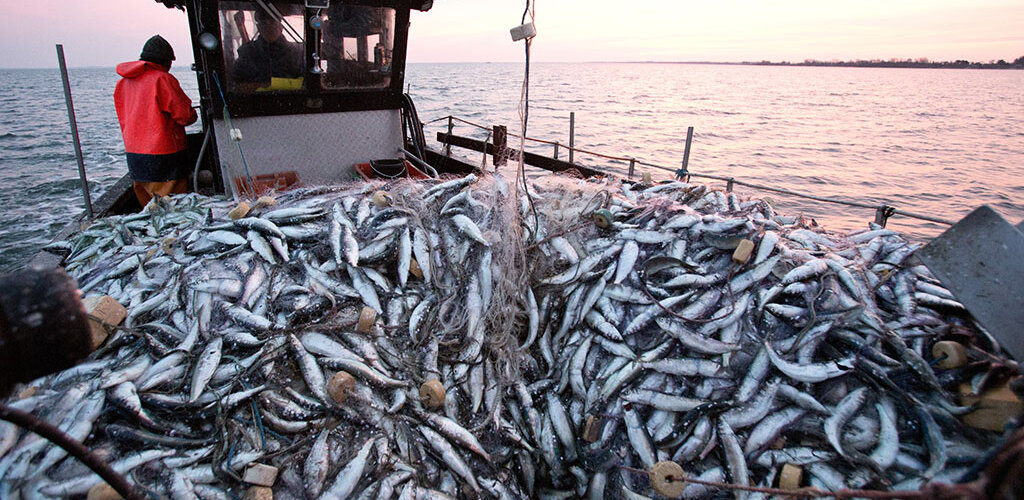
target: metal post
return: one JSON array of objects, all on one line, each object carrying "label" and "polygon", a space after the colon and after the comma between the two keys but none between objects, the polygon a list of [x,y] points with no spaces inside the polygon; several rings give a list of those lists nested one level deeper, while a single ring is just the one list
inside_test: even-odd
[{"label": "metal post", "polygon": [[635,171],[636,158],[630,158],[630,162],[628,172],[628,179],[632,179],[633,176]]},{"label": "metal post", "polygon": [[876,209],[874,223],[884,228],[886,226],[888,219],[892,216],[894,212],[894,208],[890,206],[884,205],[879,205]]},{"label": "metal post", "polygon": [[731,192],[733,191],[734,183],[734,179],[730,177],[727,181],[727,185],[726,190],[727,192]]},{"label": "metal post", "polygon": [[570,120],[569,143],[569,163],[574,163],[574,135],[575,113],[570,111]]},{"label": "metal post", "polygon": [[78,167],[87,214],[90,220],[94,217],[89,190],[88,188],[86,174],[74,110],[70,86],[62,44],[56,44],[56,48],[62,79],[72,137],[75,149]]},{"label": "metal post", "polygon": [[559,156],[559,142],[555,141],[554,145],[554,149],[553,158],[557,160]]},{"label": "metal post", "polygon": [[691,145],[694,127],[690,126],[687,131],[687,135],[684,152],[684,157],[682,163],[682,170],[687,172],[688,168],[688,160],[690,152]]},{"label": "metal post", "polygon": [[445,148],[445,156],[450,158],[451,152],[451,148],[450,139],[453,132],[453,117],[449,114],[448,121],[448,127],[447,132],[449,139],[447,143],[446,141]]}]

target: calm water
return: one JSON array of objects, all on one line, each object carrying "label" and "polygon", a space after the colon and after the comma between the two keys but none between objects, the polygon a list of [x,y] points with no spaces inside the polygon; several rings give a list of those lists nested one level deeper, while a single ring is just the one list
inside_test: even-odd
[{"label": "calm water", "polygon": [[[569,113],[576,112],[576,144],[579,148],[676,168],[682,160],[687,125],[695,128],[689,165],[692,172],[722,175],[818,195],[890,205],[955,221],[980,204],[990,204],[1014,224],[1024,217],[1024,71],[828,68],[647,64],[547,64],[531,66],[529,136],[568,143]],[[0,192],[0,209],[6,218],[0,236],[0,272],[16,268],[84,208],[58,71],[45,70],[0,70],[0,178],[8,188]],[[522,64],[411,64],[406,79],[424,122],[450,114],[481,125],[505,124],[517,131]],[[112,68],[70,69],[72,89],[90,187],[94,200],[127,171],[111,94],[117,77]],[[799,202],[774,194],[782,212],[811,216],[829,230],[846,231],[864,227],[873,217],[872,210]],[[889,225],[921,239],[938,234],[944,226],[896,216]],[[625,173],[626,164],[578,154],[578,162]],[[187,70],[174,69],[186,92],[197,101],[196,80]],[[485,132],[465,125],[456,128],[456,134],[485,138]],[[443,120],[427,125],[428,141],[447,126]],[[550,155],[552,146],[528,145],[526,149]],[[740,190],[747,195],[769,194]]]}]

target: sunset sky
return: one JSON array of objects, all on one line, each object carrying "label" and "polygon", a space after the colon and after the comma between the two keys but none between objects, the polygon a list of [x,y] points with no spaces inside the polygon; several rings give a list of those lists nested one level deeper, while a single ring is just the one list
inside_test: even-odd
[{"label": "sunset sky", "polygon": [[[973,61],[1012,60],[1024,54],[1024,0],[863,0],[855,2],[808,0],[726,0],[715,2],[680,0],[603,1],[539,0],[536,4],[537,37],[533,45],[532,60],[539,62],[617,61],[778,61],[922,58],[940,61],[962,59]],[[145,39],[159,32],[175,46],[179,65],[192,62],[184,13],[166,9],[151,0],[46,0],[24,1],[0,0],[0,68],[56,67],[55,43],[63,43],[69,66],[113,66],[119,62],[136,59]],[[409,62],[502,62],[523,60],[521,44],[512,44],[508,29],[519,24],[525,2],[498,0],[435,0],[435,7],[427,13],[413,12]]]}]

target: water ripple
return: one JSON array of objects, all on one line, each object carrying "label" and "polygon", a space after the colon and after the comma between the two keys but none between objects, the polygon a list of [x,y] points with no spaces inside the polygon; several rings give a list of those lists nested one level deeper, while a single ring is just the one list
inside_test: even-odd
[{"label": "water ripple", "polygon": [[[646,162],[676,168],[681,164],[688,125],[695,128],[689,166],[691,171],[725,176],[814,194],[875,203],[892,202],[904,209],[956,220],[978,205],[988,203],[1014,223],[1024,218],[1024,113],[1020,113],[1020,72],[992,71],[855,69],[838,73],[827,68],[606,63],[542,63],[531,66],[530,136],[568,143],[569,112],[576,112],[576,146],[614,156],[635,156]],[[0,179],[8,189],[0,193],[0,208],[5,214],[5,229],[0,234],[0,272],[18,265],[83,208],[59,73],[54,69],[34,70],[0,70]],[[517,127],[522,65],[518,63],[464,64],[410,64],[405,78],[423,120],[452,115],[485,125],[506,124],[513,133]],[[127,171],[111,94],[118,77],[111,68],[70,69],[70,78],[91,192],[95,198]],[[830,230],[845,231],[863,228],[873,217],[873,210],[840,207],[771,195],[780,203],[779,210],[810,216]],[[889,225],[916,237],[934,236],[945,228],[937,224],[897,217]],[[185,90],[197,102],[196,78],[183,67],[174,70]],[[576,154],[576,160],[624,172],[629,165]],[[459,124],[456,134],[483,138],[487,134]],[[442,121],[427,125],[428,139],[448,125]],[[528,146],[528,150],[551,155],[551,146]],[[767,193],[740,191],[744,195],[762,196]]]}]

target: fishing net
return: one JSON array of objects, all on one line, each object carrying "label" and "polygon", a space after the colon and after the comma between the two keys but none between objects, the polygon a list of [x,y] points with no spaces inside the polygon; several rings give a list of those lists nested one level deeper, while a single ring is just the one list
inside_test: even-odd
[{"label": "fishing net", "polygon": [[[19,403],[97,448],[155,494],[240,495],[244,468],[255,461],[280,468],[274,498],[333,498],[351,495],[554,496],[668,494],[640,472],[671,459],[696,478],[772,487],[785,465],[807,466],[807,483],[824,488],[915,488],[935,478],[950,481],[978,467],[997,433],[968,428],[957,418],[971,409],[954,402],[949,390],[967,379],[978,393],[1016,369],[928,271],[910,259],[917,246],[880,227],[852,235],[829,234],[799,216],[777,215],[768,203],[689,183],[640,184],[541,175],[519,186],[502,176],[484,175],[424,182],[398,181],[298,188],[278,195],[237,220],[228,217],[234,202],[191,195],[155,200],[141,214],[103,219],[72,238],[64,263],[88,295],[111,295],[129,309],[126,323],[83,365],[29,384],[39,391]],[[0,439],[0,498],[21,490],[52,496],[83,494],[94,483],[79,466],[9,426]],[[951,339],[964,343],[982,362],[946,369],[931,350],[938,341]],[[691,498],[715,494],[705,487],[678,493]],[[359,325],[368,308],[377,320]]]}]

